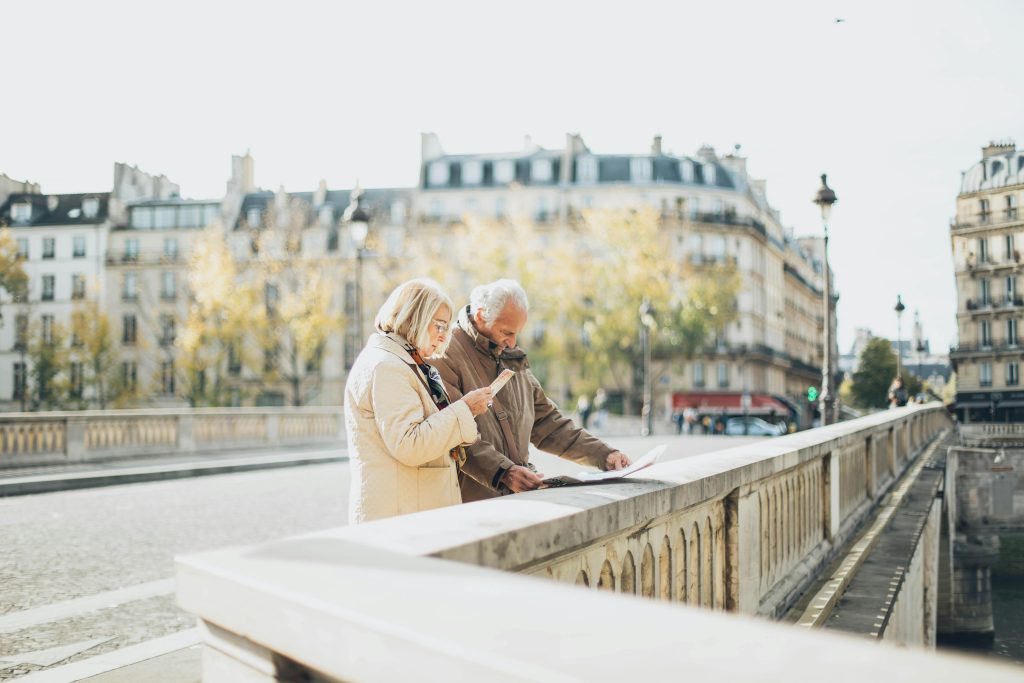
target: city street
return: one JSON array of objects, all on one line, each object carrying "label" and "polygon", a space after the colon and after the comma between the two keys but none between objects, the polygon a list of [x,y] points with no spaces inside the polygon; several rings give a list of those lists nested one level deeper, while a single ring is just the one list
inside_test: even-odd
[{"label": "city street", "polygon": [[[194,628],[194,618],[175,607],[173,591],[174,556],[233,545],[250,544],[346,523],[349,464],[341,463],[221,475],[0,499],[0,623],[0,681],[49,668],[53,669]],[[610,437],[609,442],[635,458],[661,442],[668,444],[667,460],[758,441],[757,437],[660,437]],[[577,472],[581,466],[535,452],[534,463],[547,475]],[[185,668],[198,665],[198,650],[185,657]],[[130,680],[100,676],[96,680]]]}]

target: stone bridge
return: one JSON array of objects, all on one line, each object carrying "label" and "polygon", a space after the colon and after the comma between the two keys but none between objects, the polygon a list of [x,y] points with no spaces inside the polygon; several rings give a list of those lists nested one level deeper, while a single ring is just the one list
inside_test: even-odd
[{"label": "stone bridge", "polygon": [[[962,679],[984,667],[985,681],[1018,680],[1019,670],[927,652],[942,629],[954,625],[954,567],[950,529],[957,513],[945,459],[954,427],[941,405],[908,407],[750,445],[656,465],[637,478],[602,485],[546,490],[312,534],[254,547],[226,550],[178,559],[178,601],[200,618],[204,631],[204,681],[389,681],[406,679],[494,681],[610,681],[743,675],[762,681]],[[924,647],[879,649],[867,640]],[[828,632],[858,633],[859,640]]]}]

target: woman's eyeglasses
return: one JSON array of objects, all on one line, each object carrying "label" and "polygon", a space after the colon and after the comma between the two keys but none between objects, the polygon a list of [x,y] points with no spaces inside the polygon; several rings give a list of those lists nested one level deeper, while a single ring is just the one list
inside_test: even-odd
[{"label": "woman's eyeglasses", "polygon": [[444,323],[436,320],[432,322],[432,324],[439,334],[445,334],[449,331],[450,327],[448,323]]}]

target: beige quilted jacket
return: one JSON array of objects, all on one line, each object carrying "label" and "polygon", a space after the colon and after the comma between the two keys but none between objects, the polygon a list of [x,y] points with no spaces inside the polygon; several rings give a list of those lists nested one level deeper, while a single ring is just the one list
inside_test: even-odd
[{"label": "beige quilted jacket", "polygon": [[466,403],[459,400],[440,412],[435,405],[421,373],[397,336],[373,334],[351,368],[345,388],[344,411],[351,471],[349,510],[349,523],[357,523],[460,503],[457,468],[449,453],[452,448],[476,442],[478,435],[476,423]]}]

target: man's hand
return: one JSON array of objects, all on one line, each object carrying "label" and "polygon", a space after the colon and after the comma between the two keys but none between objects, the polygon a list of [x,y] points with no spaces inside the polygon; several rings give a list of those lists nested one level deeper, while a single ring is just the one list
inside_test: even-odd
[{"label": "man's hand", "polygon": [[606,463],[606,470],[617,470],[625,468],[631,465],[631,459],[623,453],[619,451],[614,451],[607,456]]},{"label": "man's hand", "polygon": [[505,474],[500,481],[514,493],[522,492],[537,489],[541,484],[543,480],[543,476],[535,473],[528,468],[516,465],[513,465]]}]

